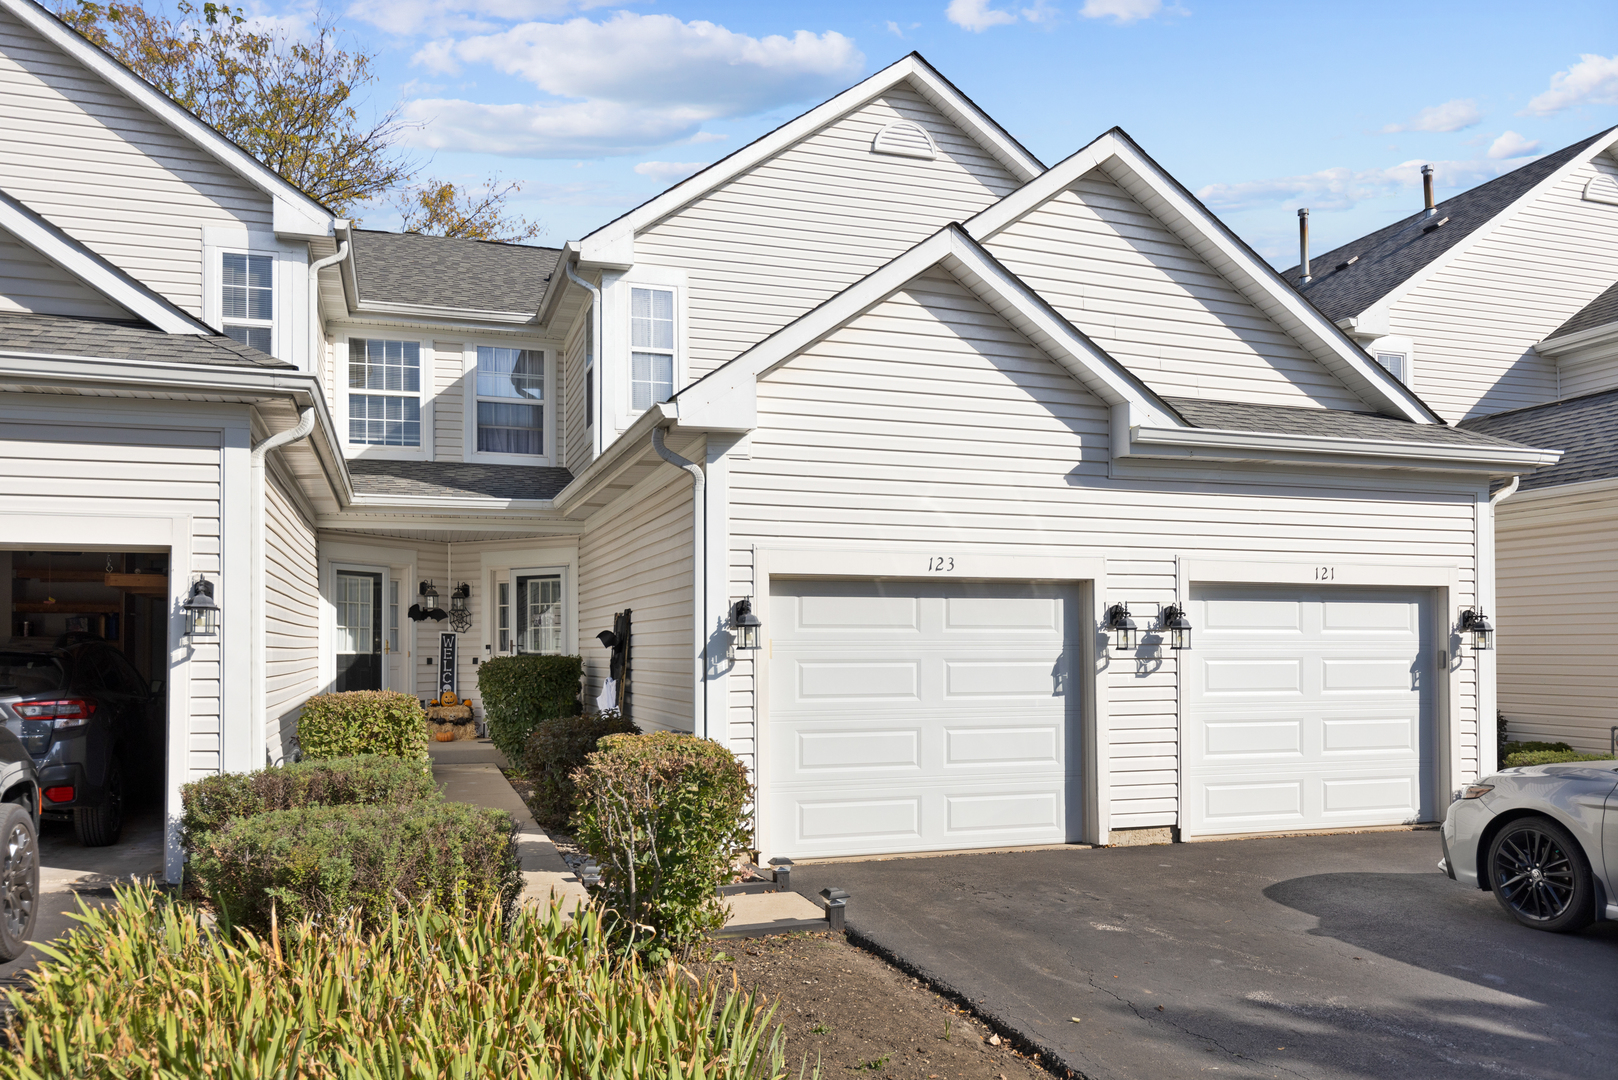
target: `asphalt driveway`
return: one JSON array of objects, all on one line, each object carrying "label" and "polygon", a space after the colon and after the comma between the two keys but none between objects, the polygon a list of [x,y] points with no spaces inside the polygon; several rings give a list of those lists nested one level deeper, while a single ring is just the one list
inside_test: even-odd
[{"label": "asphalt driveway", "polygon": [[1618,1076],[1618,924],[1602,923],[1576,936],[1549,935],[1517,926],[1488,894],[1453,883],[1437,871],[1438,833],[1419,831],[1091,850],[1077,849],[800,866],[793,879],[805,895],[831,884],[849,891],[848,924],[852,934],[972,1001],[980,1012],[1085,1077],[1160,1080],[1185,1076],[1347,1078],[1589,1078]]}]

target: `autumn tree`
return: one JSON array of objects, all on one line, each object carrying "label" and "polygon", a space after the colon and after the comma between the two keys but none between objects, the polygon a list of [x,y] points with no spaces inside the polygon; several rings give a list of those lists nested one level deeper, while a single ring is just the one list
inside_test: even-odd
[{"label": "autumn tree", "polygon": [[404,190],[393,204],[403,217],[403,230],[431,235],[509,243],[519,243],[536,237],[544,231],[542,225],[522,217],[505,214],[504,206],[507,198],[522,189],[516,181],[501,182],[498,177],[491,177],[487,183],[478,188],[432,179]]}]

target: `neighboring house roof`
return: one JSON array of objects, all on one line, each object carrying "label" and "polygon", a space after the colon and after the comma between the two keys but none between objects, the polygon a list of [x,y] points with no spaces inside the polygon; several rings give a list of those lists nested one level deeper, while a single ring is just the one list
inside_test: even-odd
[{"label": "neighboring house roof", "polygon": [[1485,447],[1492,446],[1545,445],[1541,443],[1523,443],[1452,427],[1418,423],[1376,414],[1306,407],[1266,405],[1174,397],[1165,397],[1165,401],[1193,427],[1224,430],[1355,439],[1385,439],[1390,441]]},{"label": "neighboring house roof", "polygon": [[[1439,203],[1430,219],[1423,211],[1311,259],[1312,281],[1303,284],[1299,265],[1287,270],[1281,275],[1333,322],[1359,315],[1429,266],[1583,153],[1618,130],[1613,127]],[[1440,220],[1445,224],[1428,232],[1423,226]]]},{"label": "neighboring house roof", "polygon": [[382,305],[533,314],[561,252],[556,248],[358,229],[352,231],[353,261],[360,306]]},{"label": "neighboring house roof", "polygon": [[1614,284],[1547,336],[1546,341],[1618,322],[1618,282]]},{"label": "neighboring house roof", "polygon": [[221,335],[171,334],[141,324],[43,314],[0,312],[0,350],[102,359],[197,364],[283,370],[297,370],[292,365]]},{"label": "neighboring house roof", "polygon": [[1521,487],[1526,490],[1618,477],[1618,390],[1610,390],[1575,398],[1466,420],[1460,426],[1472,432],[1534,445],[1558,448],[1565,452],[1558,463],[1523,477]]},{"label": "neighboring house roof", "polygon": [[374,496],[550,500],[574,478],[566,468],[517,465],[502,465],[367,458],[350,458],[347,463],[356,494]]}]

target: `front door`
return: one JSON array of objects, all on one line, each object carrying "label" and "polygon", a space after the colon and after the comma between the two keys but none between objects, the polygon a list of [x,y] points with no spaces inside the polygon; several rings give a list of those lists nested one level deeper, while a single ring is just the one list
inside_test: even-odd
[{"label": "front door", "polygon": [[382,690],[384,645],[383,622],[383,573],[339,569],[335,576],[334,603],[336,611],[336,658],[335,691]]},{"label": "front door", "polygon": [[514,575],[515,610],[515,652],[556,654],[563,652],[563,613],[562,580],[559,573],[519,572]]}]

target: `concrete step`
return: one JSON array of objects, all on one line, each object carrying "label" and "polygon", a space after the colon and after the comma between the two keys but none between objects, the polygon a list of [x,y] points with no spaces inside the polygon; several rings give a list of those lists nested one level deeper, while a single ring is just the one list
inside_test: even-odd
[{"label": "concrete step", "polygon": [[829,926],[825,912],[819,905],[797,893],[789,891],[732,895],[722,898],[729,914],[725,926],[714,936],[722,938],[755,937],[797,931],[825,931]]}]

